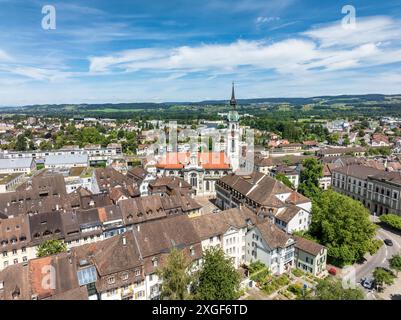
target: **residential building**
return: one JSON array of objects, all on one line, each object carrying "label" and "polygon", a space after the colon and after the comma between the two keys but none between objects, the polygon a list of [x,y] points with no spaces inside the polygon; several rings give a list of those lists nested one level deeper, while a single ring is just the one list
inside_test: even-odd
[{"label": "residential building", "polygon": [[288,187],[271,177],[258,172],[254,172],[248,176],[242,176],[231,174],[225,176],[219,180],[216,185],[216,205],[223,210],[236,207],[243,205],[253,210],[257,216],[268,217],[279,227],[290,233],[297,231],[308,230],[310,223],[311,201],[307,198]]},{"label": "residential building", "polygon": [[327,252],[327,248],[313,241],[297,236],[293,236],[296,242],[295,245],[295,266],[299,269],[306,272],[310,273],[315,276],[318,277],[326,274]]},{"label": "residential building", "polygon": [[87,167],[88,165],[88,155],[86,154],[81,154],[83,155],[77,154],[78,155],[72,154],[74,155],[52,155],[46,156],[45,161],[45,168],[62,168],[83,167]]},{"label": "residential building", "polygon": [[216,213],[207,214],[196,217],[191,220],[195,229],[201,240],[202,248],[204,250],[213,247],[219,247],[224,251],[227,256],[231,258],[235,267],[237,268],[246,263],[246,235],[249,227],[255,223],[257,218],[251,210],[245,207],[235,208]]},{"label": "residential building", "polygon": [[290,270],[294,265],[295,242],[294,238],[279,228],[269,220],[266,220],[258,224],[247,233],[246,238],[246,259],[248,263],[259,261],[265,264],[273,274],[281,274]]},{"label": "residential building", "polygon": [[0,174],[4,174],[21,173],[29,174],[35,170],[36,170],[36,164],[33,158],[24,158],[20,159],[0,159]]},{"label": "residential building", "polygon": [[400,199],[401,193],[401,172],[390,172],[379,170],[374,168],[361,165],[353,165],[333,170],[333,189],[338,192],[345,194],[359,201],[373,213],[378,215],[390,213],[401,214],[401,203]]}]

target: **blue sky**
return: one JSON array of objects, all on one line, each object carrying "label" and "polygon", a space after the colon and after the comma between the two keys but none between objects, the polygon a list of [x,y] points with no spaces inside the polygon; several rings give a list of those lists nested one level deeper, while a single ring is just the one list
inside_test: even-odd
[{"label": "blue sky", "polygon": [[[314,96],[321,95],[376,93],[401,94],[401,1],[365,1],[265,0],[213,0],[160,0],[146,1],[140,0],[44,1],[0,0],[0,105],[21,105],[39,103],[83,103],[160,101],[197,101],[209,99],[228,99],[232,80],[236,81],[238,98]],[[43,5],[53,5],[56,10],[56,30],[43,30],[41,26]],[[353,5],[356,10],[356,28],[345,28],[341,23],[345,15],[341,12],[344,5]]]}]

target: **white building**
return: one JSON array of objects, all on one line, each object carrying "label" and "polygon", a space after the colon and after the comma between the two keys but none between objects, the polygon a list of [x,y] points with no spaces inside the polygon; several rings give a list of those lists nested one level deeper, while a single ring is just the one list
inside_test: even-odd
[{"label": "white building", "polygon": [[294,264],[295,241],[292,237],[281,230],[268,220],[265,221],[265,222],[258,224],[247,233],[246,238],[246,259],[248,263],[259,261],[265,264],[273,274],[281,274],[289,270]]},{"label": "white building", "polygon": [[30,174],[30,173],[36,169],[36,164],[33,158],[23,158],[21,159],[0,159],[0,174],[22,173]]},{"label": "white building", "polygon": [[200,237],[203,250],[213,247],[219,247],[225,252],[226,256],[231,258],[235,267],[238,268],[246,262],[246,255],[245,251],[246,247],[246,236],[248,228],[252,221],[256,223],[256,214],[247,208],[243,207],[231,209],[217,213],[207,214],[192,218],[192,222],[198,235]]},{"label": "white building", "polygon": [[83,167],[87,167],[88,165],[88,155],[86,154],[79,154],[75,155],[69,154],[71,155],[52,155],[46,156],[45,161],[45,168],[62,168]]}]

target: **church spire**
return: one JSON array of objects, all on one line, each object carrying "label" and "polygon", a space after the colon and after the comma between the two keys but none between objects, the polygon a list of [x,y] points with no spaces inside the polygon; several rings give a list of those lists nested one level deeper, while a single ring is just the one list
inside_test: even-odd
[{"label": "church spire", "polygon": [[235,97],[235,93],[234,82],[232,82],[232,93],[230,102],[230,106],[232,106],[235,110],[237,103]]}]

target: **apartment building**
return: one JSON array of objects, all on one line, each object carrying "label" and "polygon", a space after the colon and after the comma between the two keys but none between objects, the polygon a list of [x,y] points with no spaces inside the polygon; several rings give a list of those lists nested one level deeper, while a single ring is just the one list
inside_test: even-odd
[{"label": "apartment building", "polygon": [[266,220],[258,224],[247,233],[246,238],[246,260],[251,263],[252,262],[259,261],[265,264],[273,274],[281,274],[291,269],[294,265],[295,241],[293,237],[279,228],[269,220]]},{"label": "apartment building", "polygon": [[216,205],[223,210],[237,207],[243,205],[249,208],[258,216],[267,217],[279,227],[289,233],[296,231],[308,230],[311,220],[310,214],[312,205],[309,199],[300,194],[271,177],[258,172],[254,172],[248,176],[242,176],[230,174],[217,181],[216,186]]},{"label": "apartment building", "polygon": [[401,172],[390,172],[379,170],[375,168],[359,165],[353,165],[333,170],[333,189],[338,192],[345,194],[363,203],[364,206],[368,208],[370,212],[378,215],[390,213],[401,214],[401,204],[400,200],[401,192]]},{"label": "apartment building", "polygon": [[22,173],[29,174],[35,170],[36,170],[36,164],[33,158],[25,158],[21,159],[0,159],[0,174],[5,174]]}]

